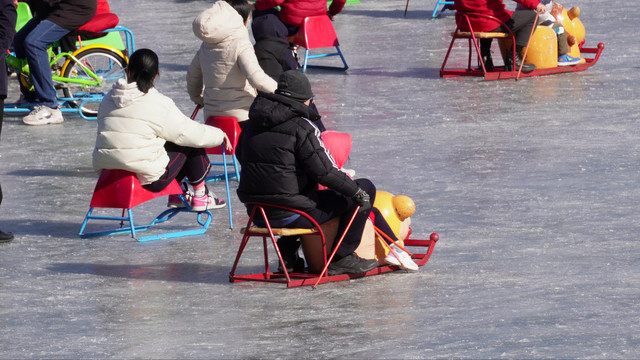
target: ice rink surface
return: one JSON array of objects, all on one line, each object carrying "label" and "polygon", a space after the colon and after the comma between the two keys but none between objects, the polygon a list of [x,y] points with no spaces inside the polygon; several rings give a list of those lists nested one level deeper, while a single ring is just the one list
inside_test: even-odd
[{"label": "ice rink surface", "polygon": [[[365,1],[347,6],[334,22],[349,68],[346,73],[316,70],[307,71],[327,128],[352,134],[354,142],[349,167],[375,182],[379,189],[412,197],[416,204],[412,238],[421,239],[436,231],[441,235],[431,260],[417,273],[394,273],[308,288],[287,289],[277,284],[250,283],[230,284],[227,277],[240,240],[239,229],[247,218],[235,194],[232,198],[236,228],[229,230],[226,210],[215,211],[212,227],[202,236],[138,243],[126,235],[84,240],[76,236],[98,177],[90,167],[97,123],[69,115],[61,126],[27,127],[16,117],[6,117],[0,145],[0,178],[6,196],[0,208],[0,229],[16,233],[13,243],[0,245],[0,359],[43,358],[353,358],[364,359],[381,358],[556,358],[635,359],[640,357],[640,248],[638,244],[640,189],[639,65],[638,20],[640,13],[635,1],[566,0],[564,6],[581,6],[588,48],[603,42],[607,45],[599,62],[585,72],[524,79],[486,82],[477,78],[441,79],[438,72],[455,26],[451,11],[433,21],[430,14],[436,1],[412,1],[404,18],[405,1]],[[194,108],[186,93],[185,73],[199,42],[191,32],[191,21],[210,1],[146,0],[110,0],[112,9],[135,34],[137,48],[152,48],[160,55],[161,71],[156,88],[173,98],[188,115]],[[165,206],[163,199],[140,206],[141,216],[150,218]],[[260,252],[256,247],[244,269],[260,266]],[[18,98],[17,85],[13,79],[8,101]],[[225,194],[222,183],[212,185],[217,194]]]}]

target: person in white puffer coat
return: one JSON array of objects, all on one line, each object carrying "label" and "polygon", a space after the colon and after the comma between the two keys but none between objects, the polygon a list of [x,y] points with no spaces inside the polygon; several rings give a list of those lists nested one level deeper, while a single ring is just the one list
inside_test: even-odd
[{"label": "person in white puffer coat", "polygon": [[191,62],[186,76],[188,94],[193,102],[204,107],[204,119],[213,116],[234,116],[241,124],[249,118],[248,111],[258,92],[274,93],[278,83],[263,71],[256,57],[247,28],[251,7],[246,0],[219,0],[208,9],[199,14],[192,23],[194,33],[203,43]]},{"label": "person in white puffer coat", "polygon": [[[157,55],[150,49],[139,49],[131,55],[127,69],[128,81],[123,79],[115,83],[112,89],[104,98],[99,108],[96,144],[93,153],[93,167],[97,171],[104,169],[121,169],[134,172],[145,189],[156,192],[161,191],[175,179],[180,182],[186,176],[193,188],[193,196],[190,192],[187,197],[193,211],[201,211],[225,206],[225,201],[217,198],[205,187],[205,179],[210,167],[209,159],[204,148],[214,147],[225,143],[227,150],[231,150],[230,141],[224,132],[220,129],[193,121],[179,110],[171,99],[157,91],[152,84],[158,73],[159,64]],[[180,207],[182,202],[176,195],[170,199],[169,206]]]}]

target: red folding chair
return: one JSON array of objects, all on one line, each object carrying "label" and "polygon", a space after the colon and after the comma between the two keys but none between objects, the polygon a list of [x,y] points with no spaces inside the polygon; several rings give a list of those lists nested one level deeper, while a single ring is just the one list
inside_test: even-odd
[{"label": "red folding chair", "polygon": [[[230,140],[232,147],[231,153],[227,153],[223,145],[216,147],[206,149],[207,154],[214,155],[221,155],[221,162],[212,162],[211,166],[222,166],[224,172],[215,174],[209,174],[206,179],[207,182],[220,181],[224,180],[227,194],[227,202],[230,228],[233,228],[231,198],[229,183],[229,180],[234,178],[239,182],[240,178],[240,174],[238,162],[236,155],[236,148],[241,131],[238,121],[235,117],[209,117],[204,124],[220,128],[227,135]],[[228,167],[233,166],[234,172],[229,174]],[[231,156],[231,162],[228,163],[227,156]]]},{"label": "red folding chair", "polygon": [[[349,68],[340,49],[338,38],[330,18],[326,15],[318,15],[305,18],[297,33],[289,38],[289,42],[305,48],[305,55],[302,68],[302,72],[306,71],[307,67],[345,70]],[[339,56],[344,66],[343,67],[335,66],[312,65],[307,63],[309,59],[322,58],[332,56]],[[310,55],[310,49],[335,48],[335,52],[326,52]]]}]

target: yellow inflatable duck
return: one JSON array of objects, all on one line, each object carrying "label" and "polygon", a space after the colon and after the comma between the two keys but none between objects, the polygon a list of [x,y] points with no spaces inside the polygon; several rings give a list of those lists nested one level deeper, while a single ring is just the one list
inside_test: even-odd
[{"label": "yellow inflatable duck", "polygon": [[[415,204],[410,197],[403,195],[394,195],[386,191],[377,190],[376,197],[373,206],[378,209],[398,239],[402,247],[404,240],[408,238],[410,231],[411,217],[415,212]],[[376,238],[373,223],[369,220],[367,223],[360,246],[356,251],[359,256],[370,259],[375,257],[382,264],[384,259],[389,252],[388,248],[384,246]]]},{"label": "yellow inflatable duck", "polygon": [[[558,66],[557,36],[555,32],[551,27],[539,25],[531,38],[525,62],[535,64],[537,69],[550,68]],[[554,2],[552,8],[551,15],[563,26],[567,36],[567,41],[569,49],[568,55],[574,58],[581,58],[580,49],[579,45],[584,41],[586,32],[583,24],[579,18],[580,8],[576,6],[568,10],[561,4]],[[580,63],[585,63],[584,58]]]}]

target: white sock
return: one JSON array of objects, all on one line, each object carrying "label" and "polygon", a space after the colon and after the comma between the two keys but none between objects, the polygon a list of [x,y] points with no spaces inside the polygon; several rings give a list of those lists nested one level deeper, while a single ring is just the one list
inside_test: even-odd
[{"label": "white sock", "polygon": [[205,195],[206,193],[206,186],[202,186],[202,187],[196,189],[195,187],[194,190],[194,195],[198,197],[201,197]]}]

